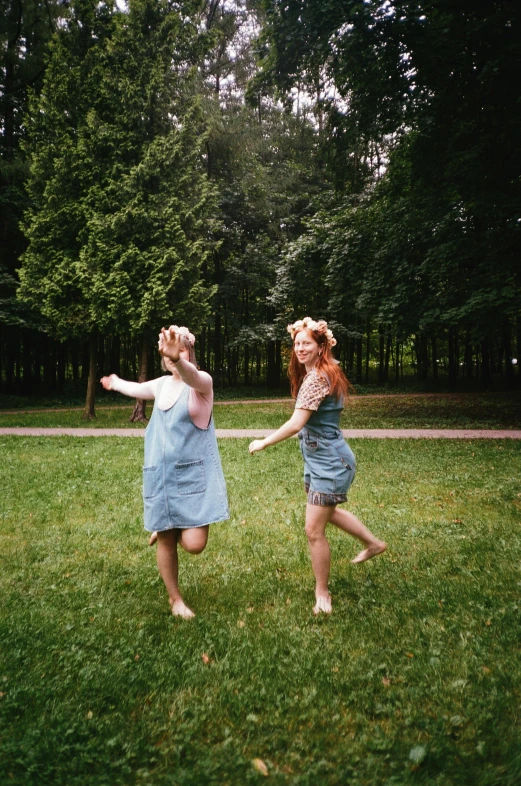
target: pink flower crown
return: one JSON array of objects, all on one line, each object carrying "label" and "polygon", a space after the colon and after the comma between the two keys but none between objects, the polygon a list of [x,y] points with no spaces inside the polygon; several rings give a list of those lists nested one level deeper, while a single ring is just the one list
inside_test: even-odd
[{"label": "pink flower crown", "polygon": [[[176,333],[182,336],[193,347],[195,343],[195,336],[191,333],[187,327],[183,326],[171,325],[167,330],[172,330]],[[159,349],[161,349],[163,341],[162,333],[160,333],[158,343]]]},{"label": "pink flower crown", "polygon": [[195,336],[191,333],[187,327],[183,326],[179,327],[175,325],[171,325],[170,329],[179,334],[187,340],[192,347],[195,343]]},{"label": "pink flower crown", "polygon": [[327,339],[328,343],[331,347],[335,346],[337,342],[332,332],[328,327],[327,321],[323,320],[315,321],[308,317],[304,317],[302,320],[298,320],[292,324],[287,325],[287,330],[291,335],[293,341],[297,333],[303,329],[308,329],[320,335],[325,335]]}]

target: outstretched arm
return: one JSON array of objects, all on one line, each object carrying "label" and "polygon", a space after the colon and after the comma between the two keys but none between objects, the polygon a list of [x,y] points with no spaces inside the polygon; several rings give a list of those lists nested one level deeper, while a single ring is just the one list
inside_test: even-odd
[{"label": "outstretched arm", "polygon": [[105,390],[114,390],[132,398],[138,398],[144,400],[154,400],[156,395],[156,386],[157,380],[152,380],[141,383],[132,382],[121,379],[115,373],[108,376],[102,377],[100,381]]},{"label": "outstretched arm", "polygon": [[296,409],[290,419],[279,428],[276,432],[261,440],[255,440],[250,443],[249,448],[250,455],[293,436],[299,432],[305,425],[308,421],[312,413],[312,410]]}]

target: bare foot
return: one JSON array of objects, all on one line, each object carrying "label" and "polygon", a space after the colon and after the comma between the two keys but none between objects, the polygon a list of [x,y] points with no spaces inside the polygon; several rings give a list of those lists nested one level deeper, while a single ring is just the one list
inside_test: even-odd
[{"label": "bare foot", "polygon": [[363,550],[353,559],[350,561],[354,564],[358,564],[366,561],[382,553],[386,550],[387,546],[385,542],[381,541],[377,541],[376,543]]},{"label": "bare foot", "polygon": [[153,546],[157,541],[157,532],[152,532],[151,536],[150,536],[148,544],[149,546]]},{"label": "bare foot", "polygon": [[172,615],[177,616],[187,619],[191,618],[195,616],[194,612],[186,606],[183,600],[179,599],[172,604]]},{"label": "bare foot", "polygon": [[331,598],[328,594],[328,596],[316,596],[316,603],[313,609],[313,613],[316,615],[321,614],[319,613],[331,614],[332,610],[332,605]]}]

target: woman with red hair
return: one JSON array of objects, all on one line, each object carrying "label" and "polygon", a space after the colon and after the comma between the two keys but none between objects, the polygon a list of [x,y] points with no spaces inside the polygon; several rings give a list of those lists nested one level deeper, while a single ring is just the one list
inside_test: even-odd
[{"label": "woman with red hair", "polygon": [[338,503],[347,502],[347,492],[355,476],[356,461],[353,453],[343,437],[339,427],[340,416],[348,390],[348,381],[330,352],[336,341],[324,319],[317,322],[307,317],[288,326],[293,342],[293,349],[288,371],[292,394],[296,401],[293,416],[274,433],[264,439],[251,442],[249,450],[251,454],[298,434],[301,450],[304,460],[304,479],[307,498],[305,529],[310,551],[312,566],[316,582],[314,614],[331,613],[332,607],[328,586],[330,566],[330,550],[325,531],[329,522],[361,541],[365,547],[351,562],[361,563],[385,551],[386,543],[376,538],[352,513],[337,508]]}]

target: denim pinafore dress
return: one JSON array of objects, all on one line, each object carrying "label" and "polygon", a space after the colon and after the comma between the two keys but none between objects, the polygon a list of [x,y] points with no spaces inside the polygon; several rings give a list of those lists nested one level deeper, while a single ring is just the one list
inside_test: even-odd
[{"label": "denim pinafore dress", "polygon": [[[185,385],[174,405],[166,411],[154,406],[150,421],[145,431],[145,454],[143,472],[144,528],[148,531],[161,531],[176,528],[192,528],[228,519],[229,514],[226,488],[219,455],[212,414],[208,429],[199,429],[191,420],[188,407],[190,387]],[[162,379],[158,386],[157,399],[163,383]]]},{"label": "denim pinafore dress", "polygon": [[347,499],[347,492],[354,479],[356,470],[356,460],[354,454],[342,435],[339,425],[343,403],[342,399],[327,395],[317,410],[312,413],[306,425],[298,434],[300,447],[304,460],[304,481],[308,495],[308,503],[324,505],[336,504]]}]

